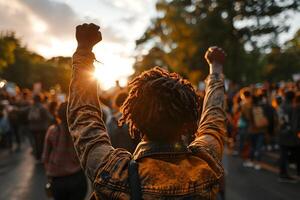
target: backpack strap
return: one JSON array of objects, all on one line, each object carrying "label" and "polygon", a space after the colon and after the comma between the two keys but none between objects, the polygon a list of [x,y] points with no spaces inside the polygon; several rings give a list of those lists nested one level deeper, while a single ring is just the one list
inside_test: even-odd
[{"label": "backpack strap", "polygon": [[140,183],[138,171],[138,164],[135,160],[131,160],[129,163],[128,170],[129,180],[129,184],[130,190],[131,200],[141,200],[142,198],[141,184]]}]

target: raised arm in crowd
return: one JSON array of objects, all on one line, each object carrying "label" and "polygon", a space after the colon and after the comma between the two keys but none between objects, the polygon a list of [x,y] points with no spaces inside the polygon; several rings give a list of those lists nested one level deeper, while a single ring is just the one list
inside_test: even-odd
[{"label": "raised arm in crowd", "polygon": [[[224,79],[223,74],[224,52],[218,47],[209,48],[205,55],[210,67],[210,73],[206,81],[206,94],[204,100],[203,109],[201,115],[199,98],[191,84],[175,73],[171,73],[158,67],[146,71],[131,81],[129,85],[130,91],[126,100],[121,108],[122,116],[119,121],[122,124],[127,123],[131,137],[140,139],[141,141],[133,154],[123,149],[116,149],[112,147],[102,116],[98,89],[96,80],[92,78],[94,56],[92,52],[93,46],[102,40],[99,26],[92,24],[84,24],[76,27],[76,37],[78,44],[77,49],[73,56],[73,73],[70,87],[68,111],[68,124],[81,165],[93,184],[93,199],[159,199],[163,198],[182,199],[215,199],[224,174],[222,166],[220,162],[223,150],[223,140],[226,134],[224,104]],[[182,141],[182,137],[195,135],[195,138],[188,147]]]}]

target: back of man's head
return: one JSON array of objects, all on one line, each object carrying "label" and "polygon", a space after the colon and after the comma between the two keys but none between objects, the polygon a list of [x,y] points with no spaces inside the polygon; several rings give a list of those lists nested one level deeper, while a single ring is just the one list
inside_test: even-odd
[{"label": "back of man's head", "polygon": [[130,130],[130,135],[134,138],[139,138],[146,137],[148,140],[161,143],[168,142],[184,133],[193,134],[196,132],[198,123],[200,116],[200,106],[199,99],[193,87],[188,81],[181,78],[178,74],[169,72],[158,67],[156,67],[143,73],[137,77],[129,84],[130,92],[128,97],[122,106],[121,111],[123,115],[121,119],[119,120],[120,124],[128,123]]}]

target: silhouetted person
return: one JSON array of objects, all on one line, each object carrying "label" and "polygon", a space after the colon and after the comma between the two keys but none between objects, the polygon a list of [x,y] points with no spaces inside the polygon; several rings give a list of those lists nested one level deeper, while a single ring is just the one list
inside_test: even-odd
[{"label": "silhouetted person", "polygon": [[[297,110],[299,108],[294,108],[293,105],[293,101],[295,97],[295,93],[292,91],[287,91],[285,94],[285,98],[283,103],[280,105],[280,109],[279,116],[281,123],[279,136],[280,152],[279,166],[280,168],[279,177],[279,181],[282,182],[296,183],[298,181],[297,180],[290,176],[288,172],[289,155],[290,151],[295,153],[299,156],[298,152],[299,152],[298,148],[300,143],[300,141],[295,130],[295,128],[293,128],[293,112]],[[297,159],[298,163],[297,162],[298,173],[300,173],[300,166],[299,159]]]},{"label": "silhouetted person", "polygon": [[29,129],[32,135],[33,135],[34,143],[34,151],[36,159],[40,161],[43,149],[45,135],[51,119],[50,113],[48,111],[43,105],[42,103],[42,99],[40,95],[35,95],[33,98],[34,103],[33,104],[30,108],[28,114],[28,119]]},{"label": "silhouetted person", "polygon": [[[94,199],[214,199],[218,191],[220,183],[224,175],[221,161],[223,149],[223,140],[226,134],[224,104],[224,81],[222,65],[224,61],[224,52],[220,49],[215,47],[208,50],[206,54],[206,58],[210,65],[210,74],[206,81],[206,92],[201,116],[199,99],[191,83],[183,79],[177,73],[171,73],[158,67],[146,71],[129,83],[130,90],[129,95],[121,108],[122,116],[119,120],[121,124],[128,123],[130,135],[134,138],[142,138],[133,155],[124,149],[116,149],[112,147],[105,125],[101,118],[101,108],[98,100],[97,81],[91,79],[91,72],[93,68],[94,55],[92,51],[93,46],[102,39],[99,27],[93,24],[84,24],[76,27],[76,35],[78,46],[73,58],[73,74],[70,87],[68,114],[69,129],[74,141],[75,147],[82,166],[93,183]],[[189,146],[185,146],[181,139],[183,135],[195,135],[195,139]]]},{"label": "silhouetted person", "polygon": [[129,127],[125,124],[121,126],[118,125],[118,120],[122,117],[122,113],[120,112],[120,108],[126,99],[128,95],[128,93],[124,91],[120,91],[116,96],[114,100],[114,108],[116,111],[109,120],[107,124],[107,130],[113,147],[116,148],[123,148],[127,150],[132,153],[133,153],[135,149],[138,142],[130,137],[129,131]]},{"label": "silhouetted person", "polygon": [[5,139],[7,139],[10,130],[10,126],[8,118],[7,113],[5,110],[5,105],[2,104],[2,101],[0,104],[0,146],[4,140],[4,144],[5,143]]},{"label": "silhouetted person", "polygon": [[72,139],[68,130],[67,123],[66,113],[67,107],[67,103],[63,103],[59,106],[57,114],[58,122],[55,124],[49,127],[46,135],[45,144],[43,155],[43,161],[45,165],[46,174],[51,184],[52,193],[55,200],[82,200],[85,198],[87,190],[87,184],[85,176],[82,170],[77,156],[73,144]]}]

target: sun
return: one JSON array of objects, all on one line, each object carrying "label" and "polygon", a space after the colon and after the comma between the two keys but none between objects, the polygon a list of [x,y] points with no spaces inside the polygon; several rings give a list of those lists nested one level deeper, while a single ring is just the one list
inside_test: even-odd
[{"label": "sun", "polygon": [[[126,86],[128,81],[128,77],[133,73],[133,69],[132,66],[134,61],[133,59],[121,57],[120,55],[116,54],[108,53],[103,54],[100,54],[99,58],[104,58],[99,61],[95,61],[94,64],[95,68],[93,73],[93,77],[97,79],[99,83],[101,89],[106,90],[110,90],[108,89],[115,87],[118,80],[119,85],[122,87]],[[97,58],[97,51],[96,53],[95,52]]]}]

